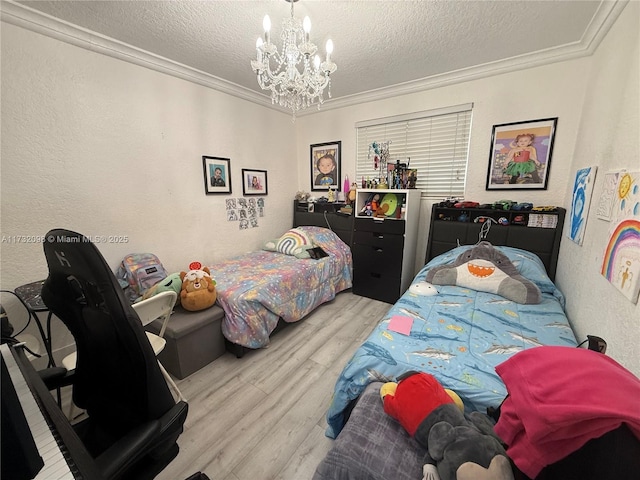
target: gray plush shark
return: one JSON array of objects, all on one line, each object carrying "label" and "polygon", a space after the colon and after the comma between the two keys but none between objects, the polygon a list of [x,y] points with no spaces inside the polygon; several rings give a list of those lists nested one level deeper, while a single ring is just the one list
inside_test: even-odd
[{"label": "gray plush shark", "polygon": [[460,254],[455,261],[449,264],[435,267],[429,270],[425,280],[435,285],[455,285],[485,292],[494,293],[520,304],[536,304],[541,302],[541,293],[537,285],[519,274],[517,269],[505,254],[496,249],[491,243],[484,241]]}]

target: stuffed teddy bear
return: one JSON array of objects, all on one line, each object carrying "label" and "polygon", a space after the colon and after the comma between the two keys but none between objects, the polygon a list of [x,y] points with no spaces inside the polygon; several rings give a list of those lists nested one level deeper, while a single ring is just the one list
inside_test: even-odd
[{"label": "stuffed teddy bear", "polygon": [[196,311],[203,310],[210,307],[215,303],[217,296],[215,287],[216,283],[211,277],[208,267],[203,268],[199,262],[194,262],[189,265],[191,271],[187,272],[180,272],[180,277],[182,281],[182,285],[180,295],[181,304],[184,309],[190,311]]},{"label": "stuffed teddy bear", "polygon": [[491,421],[478,412],[474,412],[467,418],[463,413],[463,403],[455,392],[445,389],[432,375],[421,372],[409,372],[399,377],[399,383],[389,382],[382,385],[380,393],[383,400],[385,412],[400,422],[403,427],[427,452],[424,457],[423,480],[513,480],[513,473],[505,451],[498,438],[493,432]]}]

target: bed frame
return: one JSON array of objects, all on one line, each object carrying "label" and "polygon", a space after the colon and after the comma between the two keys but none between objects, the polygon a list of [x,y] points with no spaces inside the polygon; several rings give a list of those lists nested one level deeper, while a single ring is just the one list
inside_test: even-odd
[{"label": "bed frame", "polygon": [[[352,247],[352,242],[354,222],[354,218],[353,214],[346,214],[339,212],[340,208],[346,205],[343,203],[314,203],[300,202],[294,199],[294,204],[293,227],[304,226],[317,226],[331,229],[344,242],[350,247]],[[311,205],[312,210],[311,211],[309,205]]]},{"label": "bed frame", "polygon": [[471,208],[467,209],[444,207],[433,205],[426,253],[425,264],[437,256],[460,245],[472,245],[481,240],[486,240],[494,245],[514,247],[529,251],[539,256],[542,261],[551,280],[555,280],[556,269],[566,210],[559,207],[552,211],[541,212]]}]

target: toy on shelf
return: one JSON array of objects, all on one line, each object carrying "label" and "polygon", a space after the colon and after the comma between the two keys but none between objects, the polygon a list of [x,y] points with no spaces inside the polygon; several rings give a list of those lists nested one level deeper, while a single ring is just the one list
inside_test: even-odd
[{"label": "toy on shelf", "polygon": [[377,211],[380,206],[380,194],[376,193],[369,196],[359,214],[366,216],[376,216]]},{"label": "toy on shelf", "polygon": [[356,198],[357,184],[353,182],[349,191],[348,192],[347,199],[347,203],[352,206],[355,202]]},{"label": "toy on shelf", "polygon": [[528,211],[532,209],[533,208],[533,204],[528,202],[523,202],[525,203],[520,203],[516,204],[511,207],[512,210],[521,211]]},{"label": "toy on shelf", "polygon": [[461,201],[463,202],[458,202],[454,204],[455,209],[456,208],[476,208],[480,205],[479,204],[478,202],[468,201]]},{"label": "toy on shelf", "polygon": [[441,207],[445,207],[450,208],[454,207],[456,203],[462,202],[464,200],[453,197],[449,197],[438,203],[437,202],[436,206]]},{"label": "toy on shelf", "polygon": [[335,187],[330,186],[328,190],[327,199],[328,202],[330,203],[334,203],[336,200],[336,193],[334,189]]},{"label": "toy on shelf", "polygon": [[295,200],[297,200],[301,202],[305,202],[310,199],[310,195],[308,192],[302,191],[298,191],[295,196]]},{"label": "toy on shelf", "polygon": [[495,202],[494,201],[492,208],[498,210],[510,210],[517,202],[509,200],[500,200]]}]

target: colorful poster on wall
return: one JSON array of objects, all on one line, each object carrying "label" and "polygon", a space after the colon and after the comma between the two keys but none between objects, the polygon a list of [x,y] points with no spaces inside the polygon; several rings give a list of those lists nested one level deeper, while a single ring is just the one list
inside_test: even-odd
[{"label": "colorful poster on wall", "polygon": [[640,172],[621,172],[618,181],[615,191],[615,199],[611,214],[611,227],[609,231],[609,238],[604,252],[601,273],[627,298],[634,303],[637,303],[640,285]]},{"label": "colorful poster on wall", "polygon": [[569,237],[576,243],[582,246],[593,188],[597,167],[595,166],[581,169],[577,171],[573,188],[572,203],[570,220]]},{"label": "colorful poster on wall", "polygon": [[603,185],[597,208],[596,215],[599,219],[610,221],[613,205],[616,199],[616,189],[619,177],[622,172],[609,172],[604,175]]}]

